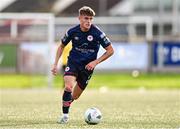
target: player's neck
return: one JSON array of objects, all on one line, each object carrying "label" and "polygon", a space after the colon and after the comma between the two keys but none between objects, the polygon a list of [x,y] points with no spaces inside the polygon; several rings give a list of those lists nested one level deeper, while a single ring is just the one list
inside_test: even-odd
[{"label": "player's neck", "polygon": [[80,28],[82,32],[86,32],[89,31],[90,27],[89,29],[85,28],[80,25]]}]

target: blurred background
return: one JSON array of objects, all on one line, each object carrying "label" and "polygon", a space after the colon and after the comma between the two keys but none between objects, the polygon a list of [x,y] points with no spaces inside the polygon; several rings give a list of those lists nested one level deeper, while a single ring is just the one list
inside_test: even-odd
[{"label": "blurred background", "polygon": [[[95,76],[90,83],[90,86],[101,87],[111,86],[112,87],[120,87],[124,88],[128,87],[155,88],[166,88],[170,87],[175,88],[180,88],[179,74],[180,72],[180,0],[96,0],[1,0],[0,9],[0,88],[29,87],[63,87],[62,74],[56,78],[52,77],[50,71],[54,58],[57,47],[61,38],[68,28],[78,24],[78,9],[84,5],[89,6],[96,11],[96,16],[94,20],[94,24],[97,24],[106,34],[111,40],[115,50],[115,54],[109,59],[98,66],[95,73]],[[62,60],[59,61],[59,70],[61,72]],[[105,51],[101,48],[98,55],[100,55]]]}]

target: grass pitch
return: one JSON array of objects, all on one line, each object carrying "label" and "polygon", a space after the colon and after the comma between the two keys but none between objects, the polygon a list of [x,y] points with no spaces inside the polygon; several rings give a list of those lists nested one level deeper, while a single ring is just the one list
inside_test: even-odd
[{"label": "grass pitch", "polygon": [[[141,73],[140,72],[138,76],[131,76],[134,74],[130,73],[94,73],[88,85],[88,88],[99,88],[103,86],[105,86],[111,88],[117,88],[117,89],[121,88],[126,89],[137,88],[142,87],[148,89],[160,89],[164,88],[169,89],[180,89],[180,74],[176,73],[149,73]],[[13,74],[0,74],[0,88],[27,88],[41,88],[46,86],[47,84],[47,76],[39,75],[33,75]],[[62,87],[63,83],[63,78],[61,74],[55,77],[54,76],[54,81],[52,85],[57,88]]]},{"label": "grass pitch", "polygon": [[[86,89],[78,101],[73,102],[70,113],[70,120],[68,124],[64,125],[57,124],[56,121],[61,111],[60,107],[61,97],[62,91],[45,89],[41,90],[34,89],[30,90],[10,90],[4,89],[0,91],[0,96],[1,100],[0,105],[1,110],[0,111],[1,114],[0,119],[0,127],[5,129],[10,128],[37,128],[50,129],[54,128],[65,129],[85,129],[83,128],[92,129],[113,129],[121,129],[134,128],[138,129],[143,128],[148,129],[152,128],[171,129],[180,129],[180,90],[147,90],[142,89],[138,90],[108,90],[104,89],[98,90],[94,90]],[[90,107],[96,107],[100,109],[103,115],[103,119],[100,124],[96,125],[87,125],[84,121],[83,117],[85,110]]]}]

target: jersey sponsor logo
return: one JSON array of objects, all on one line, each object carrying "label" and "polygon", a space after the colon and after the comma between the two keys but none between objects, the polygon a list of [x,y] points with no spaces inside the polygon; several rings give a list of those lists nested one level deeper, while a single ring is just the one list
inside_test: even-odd
[{"label": "jersey sponsor logo", "polygon": [[101,39],[102,39],[106,36],[105,33],[103,33],[100,35]]},{"label": "jersey sponsor logo", "polygon": [[66,31],[66,33],[62,39],[63,43],[64,42],[66,41],[68,37],[68,33]]},{"label": "jersey sponsor logo", "polygon": [[87,39],[88,41],[92,41],[93,40],[93,36],[92,35],[88,35]]},{"label": "jersey sponsor logo", "polygon": [[79,37],[75,36],[74,38],[75,40],[79,40]]},{"label": "jersey sponsor logo", "polygon": [[109,38],[105,37],[104,36],[103,40],[105,44],[108,44],[110,42]]},{"label": "jersey sponsor logo", "polygon": [[69,34],[68,36],[68,32],[67,30],[65,34],[68,38]]},{"label": "jersey sponsor logo", "polygon": [[64,43],[66,41],[66,37],[63,37],[62,40]]},{"label": "jersey sponsor logo", "polygon": [[80,48],[87,48],[88,47],[88,43],[81,43],[83,44],[78,47]]},{"label": "jersey sponsor logo", "polygon": [[70,70],[70,67],[66,67],[65,70],[66,72]]},{"label": "jersey sponsor logo", "polygon": [[88,84],[89,80],[88,81],[87,79],[86,84]]},{"label": "jersey sponsor logo", "polygon": [[89,81],[92,75],[93,74],[89,75],[87,80],[86,83],[87,85]]},{"label": "jersey sponsor logo", "polygon": [[76,50],[81,52],[82,53],[87,53],[85,54],[90,53],[94,53],[96,51],[92,49],[81,48],[75,47]]}]

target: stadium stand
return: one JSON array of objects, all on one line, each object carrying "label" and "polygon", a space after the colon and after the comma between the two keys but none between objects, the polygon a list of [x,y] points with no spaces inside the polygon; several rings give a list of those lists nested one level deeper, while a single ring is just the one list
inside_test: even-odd
[{"label": "stadium stand", "polygon": [[56,0],[43,0],[43,3],[42,0],[17,0],[10,5],[3,9],[2,12],[50,12],[51,9],[53,5]]},{"label": "stadium stand", "polygon": [[[130,8],[132,4],[133,5],[132,1],[128,0],[66,0],[68,1],[60,0],[42,0],[30,0],[15,0],[15,1],[1,11],[2,12],[53,12],[57,17],[68,16],[77,16],[77,10],[84,5],[91,6],[95,11],[97,16],[121,16],[123,15],[121,10],[123,9]],[[149,16],[152,18],[153,22],[153,36],[157,36],[159,32],[158,33],[159,28],[158,27],[159,21],[158,8],[159,8],[157,0],[153,0],[148,2],[145,1],[147,0],[134,0],[134,4],[133,11],[129,11],[131,12],[126,14],[132,16]],[[173,24],[172,19],[174,19],[174,17],[172,14],[173,3],[168,0],[164,0],[164,10],[167,14],[163,16],[164,29],[164,33],[169,40],[168,36],[172,34],[173,28]],[[137,34],[141,35],[145,32],[145,27],[141,25],[137,25],[136,28]],[[127,33],[121,28],[117,28],[119,27],[113,26],[114,30],[123,30],[122,34],[123,33]],[[3,29],[1,25],[1,31],[9,32],[8,31],[8,30]],[[175,36],[177,37],[172,37],[178,40],[180,36]],[[180,1],[178,4],[178,8],[180,9]],[[110,31],[113,29],[107,29]],[[118,31],[119,34],[122,31]],[[127,11],[129,10],[124,10]]]},{"label": "stadium stand", "polygon": [[[96,2],[95,2],[92,0],[78,0],[72,4],[64,10],[57,15],[60,16],[68,16],[66,15],[76,16],[77,14],[77,10],[84,5],[91,6],[95,11],[97,16],[102,15],[100,16],[104,15],[108,16],[109,15],[108,10],[112,8],[113,6],[122,1],[123,0],[102,0],[104,1],[100,0],[96,0]],[[104,3],[106,2],[104,9],[104,10],[100,8],[102,6],[99,4],[103,4],[100,2],[104,2]]]},{"label": "stadium stand", "polygon": [[[42,0],[17,0],[2,10],[2,12],[51,12],[53,11],[53,7],[57,2],[57,0],[43,0],[43,3]],[[63,10],[60,10],[62,11],[57,13],[56,12],[57,16],[73,16],[77,15],[77,10],[84,5],[90,6],[97,12],[97,16],[101,15],[100,14],[100,13],[104,15],[109,15],[108,10],[112,8],[115,5],[124,0],[106,0],[106,4],[103,10],[100,10],[101,5],[99,4],[105,3],[105,0],[95,0],[97,1],[91,0],[74,0],[72,3]]]}]

